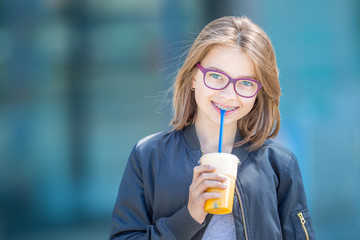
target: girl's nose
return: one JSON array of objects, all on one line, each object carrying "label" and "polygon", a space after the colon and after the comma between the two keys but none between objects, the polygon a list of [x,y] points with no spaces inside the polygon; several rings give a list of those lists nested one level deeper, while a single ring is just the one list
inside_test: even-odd
[{"label": "girl's nose", "polygon": [[236,94],[237,95],[234,88],[234,84],[232,83],[230,83],[226,88],[220,91],[220,95],[224,96],[222,97],[231,98],[236,98]]}]

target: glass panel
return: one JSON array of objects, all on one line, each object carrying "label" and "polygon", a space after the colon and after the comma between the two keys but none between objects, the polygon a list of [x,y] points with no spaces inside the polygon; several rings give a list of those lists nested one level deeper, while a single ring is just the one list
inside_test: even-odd
[{"label": "glass panel", "polygon": [[218,72],[216,72],[210,71],[206,73],[205,82],[206,80],[206,85],[212,88],[219,89],[225,87],[228,82],[229,81],[227,76]]},{"label": "glass panel", "polygon": [[239,95],[246,96],[250,96],[254,95],[258,87],[258,84],[255,82],[247,80],[238,80],[236,84],[236,91],[237,91]]}]

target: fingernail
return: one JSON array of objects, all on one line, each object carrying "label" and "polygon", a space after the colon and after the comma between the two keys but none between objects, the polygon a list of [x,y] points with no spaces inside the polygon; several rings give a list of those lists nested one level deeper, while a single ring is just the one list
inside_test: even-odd
[{"label": "fingernail", "polygon": [[218,175],[222,180],[226,181],[224,180],[227,180],[226,176],[220,174]]}]

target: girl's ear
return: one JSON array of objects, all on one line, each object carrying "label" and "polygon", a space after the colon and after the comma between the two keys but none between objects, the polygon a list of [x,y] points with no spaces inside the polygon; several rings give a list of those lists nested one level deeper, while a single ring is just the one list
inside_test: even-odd
[{"label": "girl's ear", "polygon": [[191,90],[195,91],[193,90],[195,90],[196,80],[194,76],[192,79],[191,86]]}]

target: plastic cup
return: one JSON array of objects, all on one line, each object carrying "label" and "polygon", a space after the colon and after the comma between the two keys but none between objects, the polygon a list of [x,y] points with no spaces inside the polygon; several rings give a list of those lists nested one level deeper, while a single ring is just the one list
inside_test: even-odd
[{"label": "plastic cup", "polygon": [[237,175],[237,169],[240,161],[235,155],[228,153],[209,153],[202,156],[200,160],[201,165],[210,165],[216,168],[215,172],[220,174],[226,176],[227,180],[223,183],[227,185],[226,189],[209,188],[206,192],[216,192],[221,193],[221,197],[217,199],[210,199],[206,201],[205,206],[205,211],[212,214],[226,214],[232,212],[235,186],[235,183]]}]

